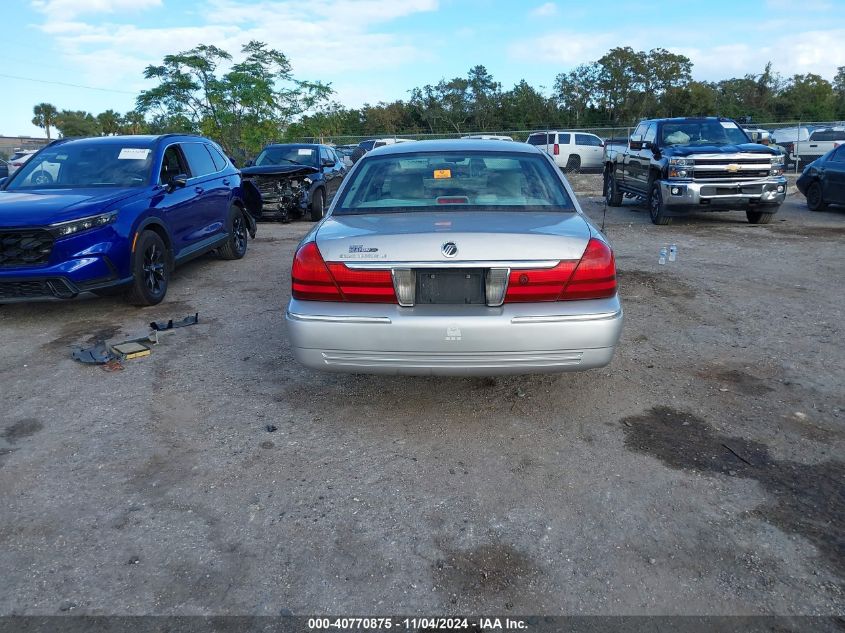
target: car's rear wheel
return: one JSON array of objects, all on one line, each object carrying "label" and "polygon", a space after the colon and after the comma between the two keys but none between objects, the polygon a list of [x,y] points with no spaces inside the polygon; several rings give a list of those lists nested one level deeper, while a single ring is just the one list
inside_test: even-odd
[{"label": "car's rear wheel", "polygon": [[649,196],[649,210],[651,221],[657,225],[667,225],[671,223],[671,219],[666,212],[659,183],[655,182],[652,186]]},{"label": "car's rear wheel", "polygon": [[581,161],[580,157],[576,155],[570,156],[564,169],[565,172],[569,173],[578,172],[581,166]]},{"label": "car's rear wheel", "polygon": [[321,220],[324,215],[324,208],[325,204],[324,193],[322,189],[317,189],[313,194],[310,207],[310,220],[314,222]]},{"label": "car's rear wheel", "polygon": [[605,171],[605,196],[608,206],[617,207],[622,205],[623,195],[618,189],[615,177],[612,171]]},{"label": "car's rear wheel", "polygon": [[217,249],[222,259],[231,260],[241,259],[246,254],[248,242],[248,228],[244,213],[239,207],[233,205],[230,209],[229,216],[229,238],[225,245]]},{"label": "car's rear wheel", "polygon": [[138,237],[133,258],[133,282],[127,293],[126,300],[134,305],[144,306],[155,305],[162,301],[167,291],[170,271],[170,264],[167,249],[161,237],[155,231],[143,231]]},{"label": "car's rear wheel", "polygon": [[748,222],[752,224],[766,224],[770,223],[772,218],[774,214],[770,212],[766,212],[749,210],[745,212],[746,214]]},{"label": "car's rear wheel", "polygon": [[823,199],[821,185],[818,181],[814,181],[808,186],[806,194],[806,203],[809,210],[814,211],[821,211],[827,206]]}]

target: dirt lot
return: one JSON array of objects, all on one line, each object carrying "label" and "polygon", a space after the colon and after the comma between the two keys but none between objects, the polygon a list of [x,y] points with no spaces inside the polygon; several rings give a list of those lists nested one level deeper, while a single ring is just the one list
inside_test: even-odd
[{"label": "dirt lot", "polygon": [[[292,250],[311,224],[263,225],[245,260],[227,263],[209,256],[178,271],[164,305],[142,311],[112,299],[0,307],[2,411],[0,426],[0,613],[241,614],[316,613],[841,614],[845,609],[845,476],[844,313],[845,209],[811,215],[794,196],[770,226],[750,226],[741,213],[700,215],[668,227],[654,227],[640,208],[608,209],[605,227],[617,251],[626,326],[612,366],[583,374],[485,379],[401,378],[320,374],[301,369],[291,359],[283,318]],[[184,317],[197,311],[202,323],[168,334],[149,356],[112,373],[71,361],[71,346],[142,333],[149,320]],[[658,267],[658,249],[668,243],[678,244],[679,261]],[[586,211],[601,224],[602,204],[584,200]]]}]

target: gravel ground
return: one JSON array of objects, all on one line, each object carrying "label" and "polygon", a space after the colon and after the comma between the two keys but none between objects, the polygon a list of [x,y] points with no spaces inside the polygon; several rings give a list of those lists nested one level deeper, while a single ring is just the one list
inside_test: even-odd
[{"label": "gravel ground", "polygon": [[[262,224],[246,258],[235,263],[205,257],[179,270],[164,304],[147,310],[128,307],[115,298],[0,307],[2,413],[0,424],[0,614],[372,614],[409,613],[629,614],[843,614],[845,565],[843,306],[845,210],[812,214],[793,196],[770,226],[750,226],[740,213],[699,215],[667,227],[651,226],[645,210],[629,205],[603,213],[603,204],[583,199],[586,212],[605,228],[616,249],[627,325],[612,365],[582,374],[484,379],[378,377],[313,373],[293,363],[283,320],[292,250],[311,224]],[[199,311],[201,324],[167,333],[150,357],[126,362],[124,370],[111,372],[71,361],[71,346],[143,333],[149,321],[181,317]],[[658,249],[668,243],[678,244],[679,261],[658,267]]]}]

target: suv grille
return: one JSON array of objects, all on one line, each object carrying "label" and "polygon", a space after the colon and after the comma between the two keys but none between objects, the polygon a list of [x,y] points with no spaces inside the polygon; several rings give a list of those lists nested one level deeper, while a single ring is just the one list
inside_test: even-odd
[{"label": "suv grille", "polygon": [[24,229],[20,230],[0,230],[0,267],[15,267],[46,264],[50,257],[54,241],[53,237],[48,231],[41,229]]}]

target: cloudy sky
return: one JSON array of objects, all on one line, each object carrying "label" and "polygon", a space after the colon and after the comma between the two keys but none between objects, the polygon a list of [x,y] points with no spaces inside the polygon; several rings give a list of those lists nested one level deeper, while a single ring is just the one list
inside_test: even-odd
[{"label": "cloudy sky", "polygon": [[213,44],[235,53],[246,42],[255,38],[285,52],[291,59],[296,77],[331,82],[339,101],[349,106],[407,97],[410,88],[461,74],[476,64],[483,64],[507,88],[524,78],[535,86],[551,87],[556,74],[584,62],[593,61],[614,46],[629,45],[640,50],[660,46],[686,55],[694,61],[694,78],[712,80],[760,72],[770,59],[782,75],[813,72],[832,80],[836,65],[845,63],[845,0],[712,0],[694,3],[639,0],[600,2],[555,0],[304,0],[20,0],[4,3],[4,62],[0,75],[0,135],[44,135],[30,123],[33,104],[47,100],[61,109],[100,111],[110,108],[123,112],[132,108],[138,91],[148,86],[141,77],[144,66],[200,43]]}]

